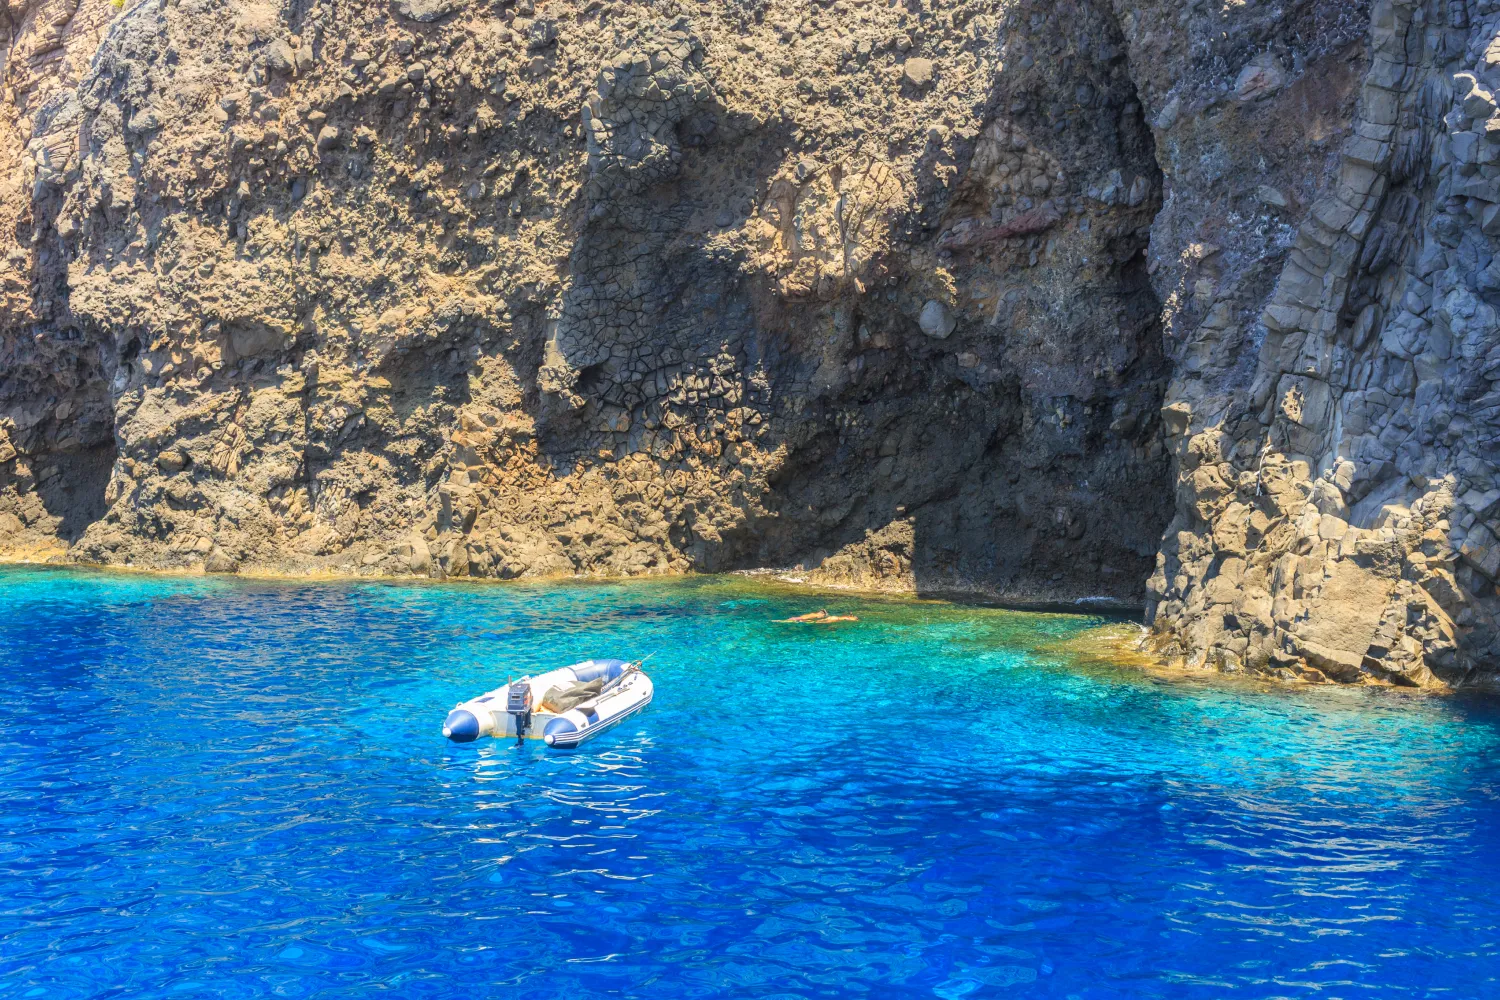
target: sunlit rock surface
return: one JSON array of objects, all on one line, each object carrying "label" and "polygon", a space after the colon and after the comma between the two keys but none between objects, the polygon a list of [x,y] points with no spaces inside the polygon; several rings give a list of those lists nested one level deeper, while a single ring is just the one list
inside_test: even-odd
[{"label": "sunlit rock surface", "polygon": [[1500,495],[1492,460],[1500,425],[1500,264],[1491,263],[1500,230],[1500,5],[1485,3],[1385,4],[922,3],[317,3],[82,2],[9,6],[0,137],[0,363],[0,552],[152,568],[499,578],[787,567],[818,583],[1054,601],[1099,596],[1146,607],[1158,654],[1190,664],[1319,680],[1446,686],[1483,682],[1495,655]]}]

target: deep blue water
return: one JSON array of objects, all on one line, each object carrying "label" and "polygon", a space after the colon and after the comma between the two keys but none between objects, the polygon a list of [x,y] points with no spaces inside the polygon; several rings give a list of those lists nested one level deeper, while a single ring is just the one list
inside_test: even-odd
[{"label": "deep blue water", "polygon": [[[289,585],[0,569],[0,997],[806,997],[1499,997],[1500,715],[1485,703],[1354,691],[1288,692],[1154,681],[1126,670],[1071,668],[1038,648],[1100,621],[919,603],[833,599],[863,619],[838,629],[769,624],[821,599],[732,580],[549,586]],[[589,656],[651,653],[657,701],[624,728],[572,754],[489,742],[453,747],[438,732],[447,708],[506,679]]]}]

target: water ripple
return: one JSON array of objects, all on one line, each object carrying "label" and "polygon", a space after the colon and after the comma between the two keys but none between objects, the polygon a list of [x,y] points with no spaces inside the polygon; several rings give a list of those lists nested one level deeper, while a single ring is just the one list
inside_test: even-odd
[{"label": "water ripple", "polygon": [[[1351,691],[1265,694],[1164,684],[1127,673],[1068,671],[1036,651],[1098,619],[849,599],[861,623],[839,631],[770,625],[815,601],[737,580],[494,587],[260,584],[0,569],[0,997],[452,997],[1059,997],[1479,997],[1499,994],[1500,908],[1492,890],[1500,837],[1500,717],[1484,703],[1408,700]],[[436,736],[442,710],[506,677],[602,652],[650,653],[658,699],[643,717],[578,753],[490,742],[455,748]]]}]

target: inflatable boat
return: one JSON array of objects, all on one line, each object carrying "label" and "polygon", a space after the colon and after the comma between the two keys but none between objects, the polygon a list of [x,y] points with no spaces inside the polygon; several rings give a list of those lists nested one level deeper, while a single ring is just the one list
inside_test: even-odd
[{"label": "inflatable boat", "polygon": [[629,662],[617,659],[592,659],[534,676],[527,676],[456,706],[444,720],[443,735],[457,744],[471,742],[482,736],[517,739],[542,738],[549,747],[574,748],[643,710],[653,697],[653,683],[641,670],[642,661]]}]

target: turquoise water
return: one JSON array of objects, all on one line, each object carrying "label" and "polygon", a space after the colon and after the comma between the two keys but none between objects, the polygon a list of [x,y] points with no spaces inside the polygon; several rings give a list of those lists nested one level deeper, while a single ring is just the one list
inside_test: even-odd
[{"label": "turquoise water", "polygon": [[[1153,681],[1124,670],[1068,668],[1038,649],[1100,622],[1097,618],[813,596],[731,580],[540,586],[294,585],[0,569],[0,997],[946,997],[1476,997],[1500,995],[1500,902],[1494,893],[1500,854],[1500,714],[1484,703],[1353,691],[1275,692]],[[579,752],[444,742],[438,731],[447,708],[516,674],[589,656],[648,654],[658,696],[646,713]],[[837,630],[768,623],[824,604],[862,616]]]}]

